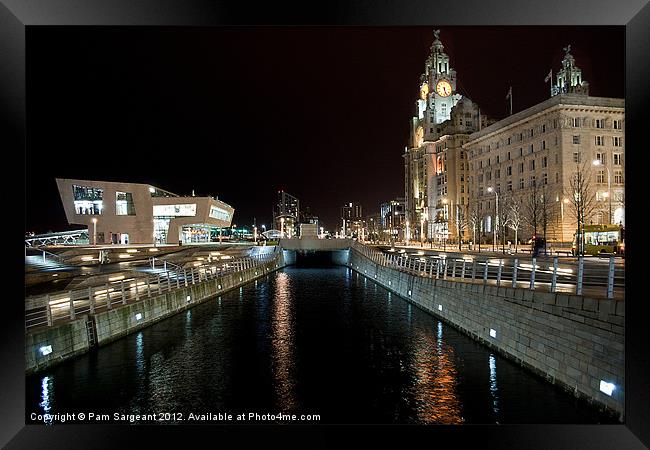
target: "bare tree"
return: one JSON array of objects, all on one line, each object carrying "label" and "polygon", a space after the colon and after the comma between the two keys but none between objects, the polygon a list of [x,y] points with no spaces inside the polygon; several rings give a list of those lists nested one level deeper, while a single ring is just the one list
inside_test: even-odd
[{"label": "bare tree", "polygon": [[472,231],[473,237],[472,241],[475,245],[477,241],[476,239],[477,231],[479,234],[478,248],[480,252],[480,230],[481,218],[480,214],[478,210],[478,201],[472,201],[468,206],[468,223]]},{"label": "bare tree", "polygon": [[577,253],[584,256],[584,226],[592,217],[597,207],[595,195],[595,190],[592,184],[592,165],[589,160],[576,164],[576,169],[571,177],[565,194],[569,198],[570,212],[576,221],[576,233]]},{"label": "bare tree", "polygon": [[522,225],[524,219],[523,214],[523,207],[520,199],[516,198],[512,198],[507,204],[507,226],[514,231],[515,251],[517,253],[518,243],[518,233]]},{"label": "bare tree", "polygon": [[[556,207],[555,202],[551,201],[550,194],[546,185],[542,185],[540,191],[541,191],[539,204],[540,208],[540,220],[544,239],[547,240],[547,234],[548,226],[553,220],[556,214]],[[544,246],[544,251],[546,255],[546,246]]]},{"label": "bare tree", "polygon": [[529,188],[524,198],[523,206],[525,222],[530,228],[533,235],[537,235],[538,229],[541,223],[541,200],[540,189],[535,180],[532,180]]},{"label": "bare tree", "polygon": [[467,229],[469,225],[469,221],[468,212],[469,207],[465,205],[457,205],[456,218],[456,227],[458,235],[458,246],[459,250],[462,250],[462,238],[466,229]]}]

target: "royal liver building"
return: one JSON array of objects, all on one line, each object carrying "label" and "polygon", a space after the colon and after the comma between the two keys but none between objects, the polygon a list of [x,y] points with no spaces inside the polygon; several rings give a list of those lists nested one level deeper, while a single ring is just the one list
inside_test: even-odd
[{"label": "royal liver building", "polygon": [[436,29],[430,54],[426,60],[425,71],[421,76],[418,98],[415,105],[415,113],[411,121],[409,144],[404,152],[405,174],[406,222],[406,239],[413,241],[441,240],[455,234],[453,218],[458,212],[458,206],[467,202],[466,159],[460,148],[469,134],[489,124],[487,117],[481,115],[477,105],[456,91],[457,78],[439,35],[440,31]]}]

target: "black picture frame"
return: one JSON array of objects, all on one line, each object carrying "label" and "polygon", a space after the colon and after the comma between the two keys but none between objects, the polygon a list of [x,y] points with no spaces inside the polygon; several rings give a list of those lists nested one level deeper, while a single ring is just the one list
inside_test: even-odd
[{"label": "black picture frame", "polygon": [[[650,385],[648,344],[650,337],[643,287],[644,211],[641,196],[644,190],[642,168],[648,165],[643,136],[648,120],[650,8],[646,0],[627,1],[593,0],[588,2],[552,0],[543,2],[506,0],[494,1],[466,0],[462,2],[393,1],[377,2],[364,1],[293,5],[275,2],[255,7],[243,2],[231,3],[202,0],[116,0],[112,1],[90,0],[4,0],[0,6],[0,66],[2,123],[9,125],[4,156],[24,154],[27,120],[25,75],[27,59],[26,27],[45,25],[178,25],[201,26],[246,25],[350,25],[385,26],[425,25],[624,25],[626,29],[626,100],[627,180],[626,187],[627,207],[627,246],[626,297],[628,301],[626,315],[626,419],[623,425],[528,425],[447,427],[385,426],[344,427],[340,426],[179,426],[175,427],[66,425],[52,427],[24,426],[24,331],[20,284],[20,222],[14,214],[4,220],[9,227],[6,261],[11,261],[4,273],[13,289],[4,297],[1,356],[2,365],[0,443],[7,448],[134,448],[136,441],[147,446],[159,445],[164,448],[174,445],[195,446],[204,438],[212,445],[223,445],[227,439],[238,439],[237,446],[245,446],[250,439],[266,439],[272,433],[276,439],[285,440],[297,433],[308,439],[302,444],[312,446],[339,445],[343,434],[353,430],[373,439],[392,439],[406,443],[416,435],[426,439],[429,445],[463,446],[469,442],[492,448],[639,448],[650,445]],[[22,210],[22,199],[11,186],[15,179],[7,183],[6,208],[11,211]],[[5,164],[5,177],[18,173],[15,162]],[[29,168],[23,165],[23,184],[28,181]]]}]

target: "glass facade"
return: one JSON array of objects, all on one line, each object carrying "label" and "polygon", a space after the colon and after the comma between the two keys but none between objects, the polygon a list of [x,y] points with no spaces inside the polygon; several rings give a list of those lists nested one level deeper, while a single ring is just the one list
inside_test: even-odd
[{"label": "glass facade", "polygon": [[81,215],[98,215],[102,214],[103,206],[103,189],[76,185],[72,185],[75,210],[75,213]]},{"label": "glass facade", "polygon": [[116,192],[116,215],[136,215],[133,200],[132,194],[124,192]]},{"label": "glass facade", "polygon": [[211,206],[210,211],[209,217],[214,218],[219,220],[228,221],[230,220],[230,215],[227,211],[215,206]]},{"label": "glass facade", "polygon": [[156,243],[166,243],[169,226],[171,219],[167,218],[154,218],[154,238]]}]

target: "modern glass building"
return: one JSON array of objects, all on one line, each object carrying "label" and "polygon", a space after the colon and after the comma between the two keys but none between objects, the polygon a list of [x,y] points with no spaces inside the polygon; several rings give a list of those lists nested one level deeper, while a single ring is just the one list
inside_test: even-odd
[{"label": "modern glass building", "polygon": [[89,242],[99,244],[138,244],[164,243],[171,244],[209,242],[217,230],[231,225],[234,209],[229,205],[212,197],[181,196],[147,184],[67,179],[56,179],[68,223],[88,226]]}]

